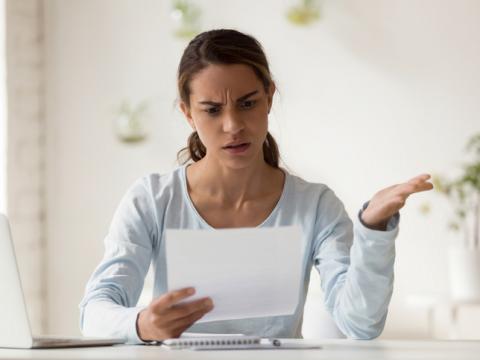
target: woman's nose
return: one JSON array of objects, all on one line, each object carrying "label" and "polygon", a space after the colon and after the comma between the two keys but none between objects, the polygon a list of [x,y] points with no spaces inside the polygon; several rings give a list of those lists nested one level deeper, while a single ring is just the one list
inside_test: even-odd
[{"label": "woman's nose", "polygon": [[240,115],[233,112],[227,112],[224,117],[223,122],[223,128],[224,132],[231,133],[236,133],[240,131],[244,128],[244,124],[242,119]]}]

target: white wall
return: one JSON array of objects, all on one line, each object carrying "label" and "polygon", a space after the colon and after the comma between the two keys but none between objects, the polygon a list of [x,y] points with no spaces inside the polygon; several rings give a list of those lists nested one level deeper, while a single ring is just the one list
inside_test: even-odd
[{"label": "white wall", "polygon": [[[462,160],[462,150],[467,137],[479,129],[480,91],[480,2],[463,0],[454,2],[445,0],[405,1],[351,0],[322,2],[322,21],[309,29],[295,28],[285,21],[284,13],[292,1],[230,1],[211,0],[198,2],[204,10],[203,28],[231,27],[253,34],[264,45],[281,95],[276,98],[272,116],[272,127],[287,165],[307,180],[328,183],[343,200],[352,217],[362,203],[383,187],[406,180],[422,172],[454,173],[454,166]],[[173,169],[176,151],[185,144],[189,129],[179,112],[171,108],[176,95],[175,74],[185,43],[172,37],[173,26],[167,1],[69,1],[47,0],[45,12],[47,83],[47,175],[48,303],[49,331],[77,333],[77,306],[87,279],[102,257],[102,242],[114,210],[121,196],[134,179],[150,171],[165,172]],[[397,242],[396,283],[384,337],[426,336],[426,313],[406,307],[408,294],[425,293],[447,294],[445,252],[448,241],[456,235],[445,232],[447,212],[443,202],[433,194],[420,194],[411,198],[402,212],[401,229]],[[153,102],[151,137],[146,144],[126,146],[117,142],[112,132],[113,110],[124,96],[136,100],[147,98]],[[434,203],[434,212],[428,219],[419,214],[418,205],[428,199]]]},{"label": "white wall", "polygon": [[0,212],[5,214],[7,205],[6,202],[7,198],[6,193],[6,156],[7,148],[6,125],[7,106],[6,81],[6,65],[5,42],[6,27],[5,20],[5,0],[0,0]]}]

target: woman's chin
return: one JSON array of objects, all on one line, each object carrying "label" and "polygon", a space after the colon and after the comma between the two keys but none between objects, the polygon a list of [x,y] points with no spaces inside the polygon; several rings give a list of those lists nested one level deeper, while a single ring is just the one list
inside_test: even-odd
[{"label": "woman's chin", "polygon": [[257,165],[257,160],[253,158],[249,157],[249,158],[244,157],[244,158],[225,159],[221,162],[225,165],[224,166],[233,170],[240,170],[247,169],[253,167]]}]

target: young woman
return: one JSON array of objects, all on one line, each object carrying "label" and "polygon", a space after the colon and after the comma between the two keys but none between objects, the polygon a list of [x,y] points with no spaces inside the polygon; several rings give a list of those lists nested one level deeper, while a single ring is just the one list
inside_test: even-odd
[{"label": "young woman", "polygon": [[[254,38],[234,30],[206,31],[193,39],[185,49],[178,69],[178,86],[181,109],[193,130],[188,140],[188,146],[178,154],[188,157],[184,164],[167,174],[151,174],[134,183],[122,200],[115,214],[105,242],[105,256],[87,284],[85,296],[81,304],[81,327],[84,335],[123,337],[132,344],[180,336],[186,330],[197,332],[256,334],[267,337],[301,337],[303,309],[312,265],[319,271],[326,306],[340,330],[348,337],[362,339],[376,338],[383,329],[393,288],[394,240],[398,234],[399,212],[409,195],[432,188],[428,175],[420,175],[405,183],[391,186],[378,192],[362,208],[352,224],[342,203],[327,185],[307,182],[279,167],[279,152],[275,141],[268,131],[268,118],[275,90],[266,57],[261,46]],[[294,225],[302,226],[308,248],[305,252],[303,294],[294,315],[195,323],[215,306],[210,298],[179,303],[195,293],[193,288],[167,292],[163,235],[165,228],[208,229],[238,227],[266,227]],[[147,307],[136,307],[150,262],[155,268],[154,299]]]}]

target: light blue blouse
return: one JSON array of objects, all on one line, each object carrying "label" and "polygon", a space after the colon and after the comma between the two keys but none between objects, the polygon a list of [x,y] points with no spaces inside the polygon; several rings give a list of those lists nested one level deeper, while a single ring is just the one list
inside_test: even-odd
[{"label": "light blue blouse", "polygon": [[[307,246],[303,260],[303,285],[299,303],[294,314],[286,316],[280,316],[200,323],[189,328],[188,332],[217,333],[239,333],[281,338],[300,337],[304,307],[312,265],[316,268],[320,275],[325,305],[340,330],[348,337],[356,339],[370,339],[379,336],[383,329],[393,288],[395,248],[394,241],[398,233],[399,213],[389,220],[386,232],[368,229],[360,220],[361,209],[352,223],[342,203],[328,186],[318,183],[310,183],[282,169],[286,175],[283,191],[275,208],[259,227],[298,225],[302,227]],[[136,318],[142,307],[136,305],[144,285],[144,279],[151,263],[154,269],[154,298],[166,293],[166,267],[163,235],[165,229],[213,229],[200,215],[194,207],[187,190],[185,164],[166,174],[151,174],[136,181],[125,194],[114,215],[108,234],[104,240],[105,255],[87,283],[84,297],[80,304],[80,325],[84,336],[108,336],[125,338],[128,343],[142,343],[136,332]],[[279,268],[289,264],[278,263]]]}]

